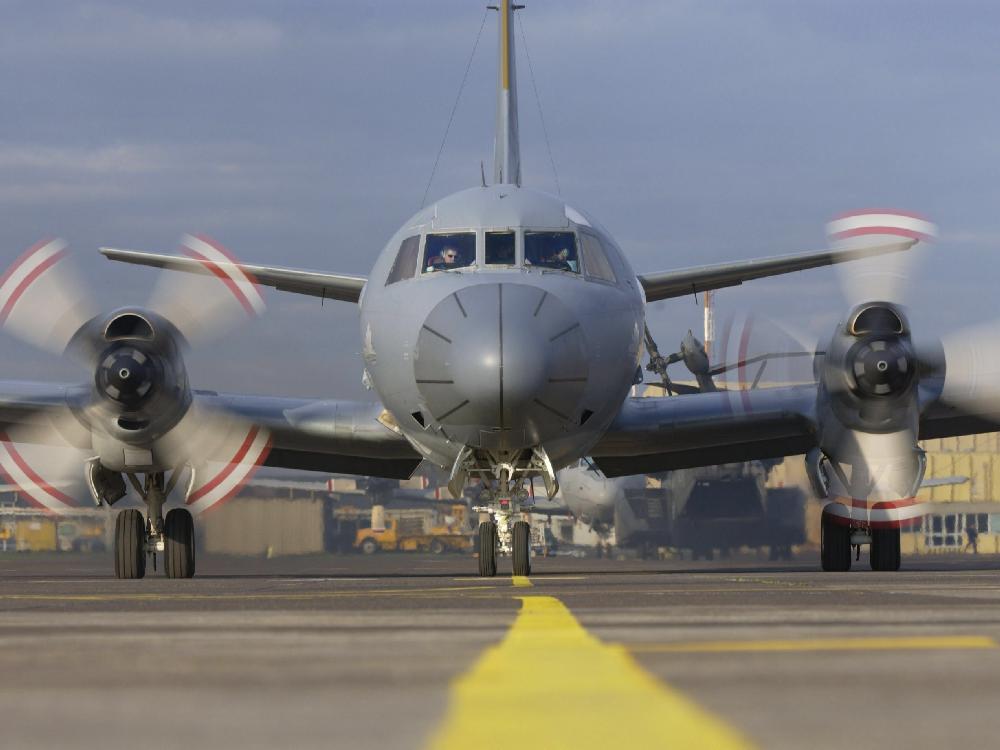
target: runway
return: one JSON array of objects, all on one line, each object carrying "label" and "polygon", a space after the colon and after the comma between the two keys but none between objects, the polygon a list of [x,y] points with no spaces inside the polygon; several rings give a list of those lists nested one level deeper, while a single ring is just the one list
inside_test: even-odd
[{"label": "runway", "polygon": [[907,558],[900,573],[873,573],[863,559],[847,574],[820,574],[814,559],[782,565],[740,560],[710,563],[537,559],[529,579],[482,579],[470,574],[475,561],[461,556],[395,555],[200,560],[197,579],[172,582],[155,573],[141,581],[116,581],[106,555],[0,555],[0,742],[6,747],[322,747],[365,748],[534,747],[902,747],[984,746],[1000,733],[1000,607],[1000,557]]}]

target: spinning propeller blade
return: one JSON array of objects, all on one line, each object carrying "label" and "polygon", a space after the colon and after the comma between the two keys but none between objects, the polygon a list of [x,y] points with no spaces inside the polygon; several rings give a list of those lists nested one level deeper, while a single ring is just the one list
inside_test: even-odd
[{"label": "spinning propeller blade", "polygon": [[66,244],[60,240],[42,241],[23,254],[0,279],[0,328],[44,350],[74,358],[93,372],[91,382],[73,391],[63,411],[50,409],[45,417],[0,435],[0,469],[36,504],[52,512],[63,513],[76,504],[95,460],[110,474],[179,471],[185,466],[193,468],[183,495],[198,513],[232,496],[267,456],[269,436],[258,426],[195,407],[181,357],[186,344],[219,335],[241,320],[262,314],[265,303],[253,281],[240,271],[227,251],[210,239],[184,236],[184,251],[204,264],[205,275],[164,274],[149,306],[94,315],[94,306],[85,302],[86,285],[69,261]]}]

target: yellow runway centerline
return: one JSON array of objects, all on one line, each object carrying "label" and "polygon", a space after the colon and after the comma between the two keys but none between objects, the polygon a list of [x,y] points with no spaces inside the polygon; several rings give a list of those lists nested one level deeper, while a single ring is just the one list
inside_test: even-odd
[{"label": "yellow runway centerline", "polygon": [[527,576],[523,576],[514,575],[512,578],[512,583],[514,587],[532,587],[533,585],[529,578]]},{"label": "yellow runway centerline", "polygon": [[428,745],[431,750],[465,750],[469,748],[606,750],[623,746],[648,748],[671,747],[722,750],[751,747],[748,741],[719,719],[645,672],[622,646],[606,644],[587,632],[559,599],[547,596],[522,596],[520,613],[502,641],[486,651],[467,673],[453,683],[447,715]]},{"label": "yellow runway centerline", "polygon": [[796,652],[819,651],[942,650],[994,649],[999,646],[993,638],[985,636],[916,636],[912,637],[861,637],[783,640],[717,641],[647,644],[632,644],[627,648],[634,653],[721,653],[744,652]]}]

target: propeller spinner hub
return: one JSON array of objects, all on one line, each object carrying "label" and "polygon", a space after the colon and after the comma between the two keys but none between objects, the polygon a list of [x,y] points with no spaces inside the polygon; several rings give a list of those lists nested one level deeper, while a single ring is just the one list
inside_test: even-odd
[{"label": "propeller spinner hub", "polygon": [[896,395],[906,390],[913,380],[915,369],[909,349],[901,340],[884,339],[879,338],[861,342],[854,346],[848,357],[857,391],[865,396],[884,397]]},{"label": "propeller spinner hub", "polygon": [[138,408],[155,393],[157,384],[161,377],[160,368],[155,357],[132,344],[116,344],[105,351],[100,360],[96,377],[98,391],[108,398],[130,410]]}]

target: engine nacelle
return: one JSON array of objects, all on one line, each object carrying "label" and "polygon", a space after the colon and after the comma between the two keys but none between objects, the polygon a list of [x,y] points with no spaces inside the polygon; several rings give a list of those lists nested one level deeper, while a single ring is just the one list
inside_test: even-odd
[{"label": "engine nacelle", "polygon": [[192,397],[182,354],[185,343],[181,334],[169,321],[153,312],[141,309],[124,309],[89,321],[75,335],[69,346],[93,362],[94,376],[86,411],[86,420],[93,428],[93,447],[103,466],[112,471],[150,471],[166,469],[157,455],[156,442],[178,424],[188,411]]},{"label": "engine nacelle", "polygon": [[870,302],[855,307],[844,324],[838,326],[817,369],[821,387],[838,420],[844,427],[873,432],[891,432],[910,426],[916,417],[915,405],[918,380],[918,361],[911,342],[908,324],[901,310],[890,302]]}]

